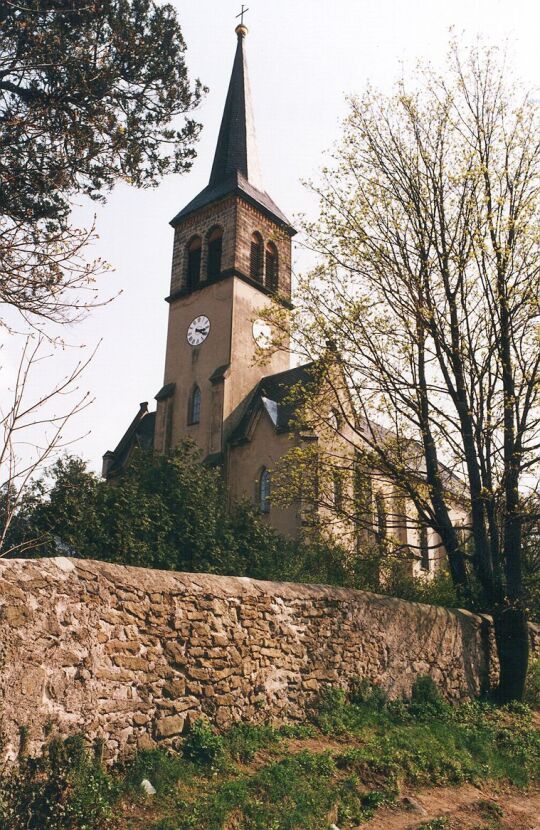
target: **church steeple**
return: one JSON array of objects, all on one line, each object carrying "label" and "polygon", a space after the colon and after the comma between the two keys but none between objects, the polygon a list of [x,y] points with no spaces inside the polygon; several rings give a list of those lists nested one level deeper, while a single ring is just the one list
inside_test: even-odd
[{"label": "church steeple", "polygon": [[236,52],[212,168],[209,185],[214,186],[233,178],[240,174],[258,190],[263,190],[256,139],[247,64],[244,47],[244,40],[248,31],[244,25],[238,25],[235,31],[238,39]]},{"label": "church steeple", "polygon": [[170,225],[174,227],[192,213],[230,194],[240,195],[247,201],[262,211],[292,236],[296,233],[290,222],[263,188],[257,149],[250,88],[244,44],[248,29],[243,23],[235,28],[237,39],[237,47],[214,158],[209,183],[192,201],[175,216]]}]

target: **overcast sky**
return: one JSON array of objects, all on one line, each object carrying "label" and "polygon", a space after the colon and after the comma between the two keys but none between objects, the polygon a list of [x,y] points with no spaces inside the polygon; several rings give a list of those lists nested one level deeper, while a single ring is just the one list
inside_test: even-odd
[{"label": "overcast sky", "polygon": [[[248,0],[249,11],[244,19],[250,31],[246,42],[263,179],[268,193],[290,218],[301,212],[313,213],[316,207],[300,180],[314,176],[323,162],[323,154],[339,136],[347,93],[361,93],[368,82],[388,92],[398,75],[411,70],[417,58],[428,58],[439,65],[444,55],[451,27],[468,41],[481,34],[488,42],[502,44],[510,37],[514,68],[529,87],[540,86],[538,59],[540,11],[533,0],[397,0]],[[102,342],[82,384],[97,399],[72,428],[72,434],[91,431],[72,448],[99,471],[103,451],[114,448],[136,412],[140,401],[152,400],[162,384],[168,306],[162,299],[168,294],[173,233],[168,221],[207,184],[236,44],[234,29],[240,4],[231,0],[175,1],[188,48],[187,61],[190,72],[210,88],[197,116],[204,127],[192,173],[184,176],[170,176],[155,190],[141,192],[121,185],[111,195],[106,206],[97,208],[98,239],[93,252],[108,261],[115,270],[102,278],[102,295],[123,292],[112,304],[93,312],[86,322],[67,334],[71,344]],[[35,381],[36,389],[78,359],[76,349],[69,348],[48,363]],[[5,349],[2,397],[13,358],[9,344]],[[83,205],[75,212],[79,222],[91,215]],[[302,267],[302,253],[296,254],[296,267]]]}]

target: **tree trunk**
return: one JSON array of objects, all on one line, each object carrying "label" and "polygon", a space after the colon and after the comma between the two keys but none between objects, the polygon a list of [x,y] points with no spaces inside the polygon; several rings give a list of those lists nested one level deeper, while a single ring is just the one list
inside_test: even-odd
[{"label": "tree trunk", "polygon": [[499,684],[496,694],[497,701],[502,704],[523,699],[528,662],[529,640],[529,635],[527,619],[525,611],[520,608],[505,607],[500,610],[496,610],[493,615],[497,649],[500,667],[499,678]]}]

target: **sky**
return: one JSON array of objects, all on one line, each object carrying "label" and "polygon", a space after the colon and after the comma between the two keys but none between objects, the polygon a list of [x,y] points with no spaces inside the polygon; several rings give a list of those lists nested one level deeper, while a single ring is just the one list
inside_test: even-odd
[{"label": "sky", "polygon": [[[513,67],[529,88],[540,86],[538,55],[540,8],[534,0],[458,0],[446,3],[429,0],[248,0],[245,21],[250,31],[246,43],[263,180],[269,194],[291,220],[303,213],[314,216],[317,204],[301,182],[315,177],[324,163],[324,155],[340,137],[340,124],[347,112],[346,95],[362,92],[368,84],[387,92],[401,75],[410,73],[418,59],[428,59],[441,66],[452,28],[458,38],[468,42],[480,35],[488,42],[503,45],[509,38]],[[94,211],[98,236],[90,255],[106,260],[112,269],[99,280],[101,298],[119,295],[110,303],[91,312],[87,319],[63,333],[68,345],[43,364],[30,382],[29,394],[38,395],[99,343],[99,347],[79,386],[95,400],[67,429],[66,440],[84,435],[69,449],[87,459],[92,469],[100,471],[102,453],[115,447],[143,401],[152,401],[163,381],[169,286],[173,233],[168,221],[207,184],[236,45],[235,24],[240,5],[236,0],[174,0],[187,45],[186,61],[192,77],[198,77],[210,89],[196,116],[204,126],[191,173],[166,177],[156,189],[140,191],[123,184],[114,189],[105,206],[79,204],[73,211],[79,225],[90,222]],[[16,341],[11,337],[4,342],[0,396],[5,406],[16,361]],[[301,269],[306,261],[297,244],[294,268]]]}]

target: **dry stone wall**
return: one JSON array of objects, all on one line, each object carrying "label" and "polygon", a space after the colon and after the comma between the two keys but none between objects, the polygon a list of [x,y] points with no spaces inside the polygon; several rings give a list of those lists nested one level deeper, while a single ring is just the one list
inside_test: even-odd
[{"label": "dry stone wall", "polygon": [[489,622],[466,612],[447,610],[340,588],[261,582],[240,578],[155,571],[97,562],[60,558],[0,562],[0,710],[7,756],[17,756],[21,727],[27,732],[30,751],[35,751],[52,731],[62,734],[81,732],[104,743],[108,757],[158,744],[174,746],[191,721],[204,714],[221,727],[240,719],[301,719],[318,694],[327,686],[345,686],[352,678],[365,677],[384,686],[393,696],[408,692],[416,674],[430,673],[450,699],[477,694],[487,684],[490,672]]}]

